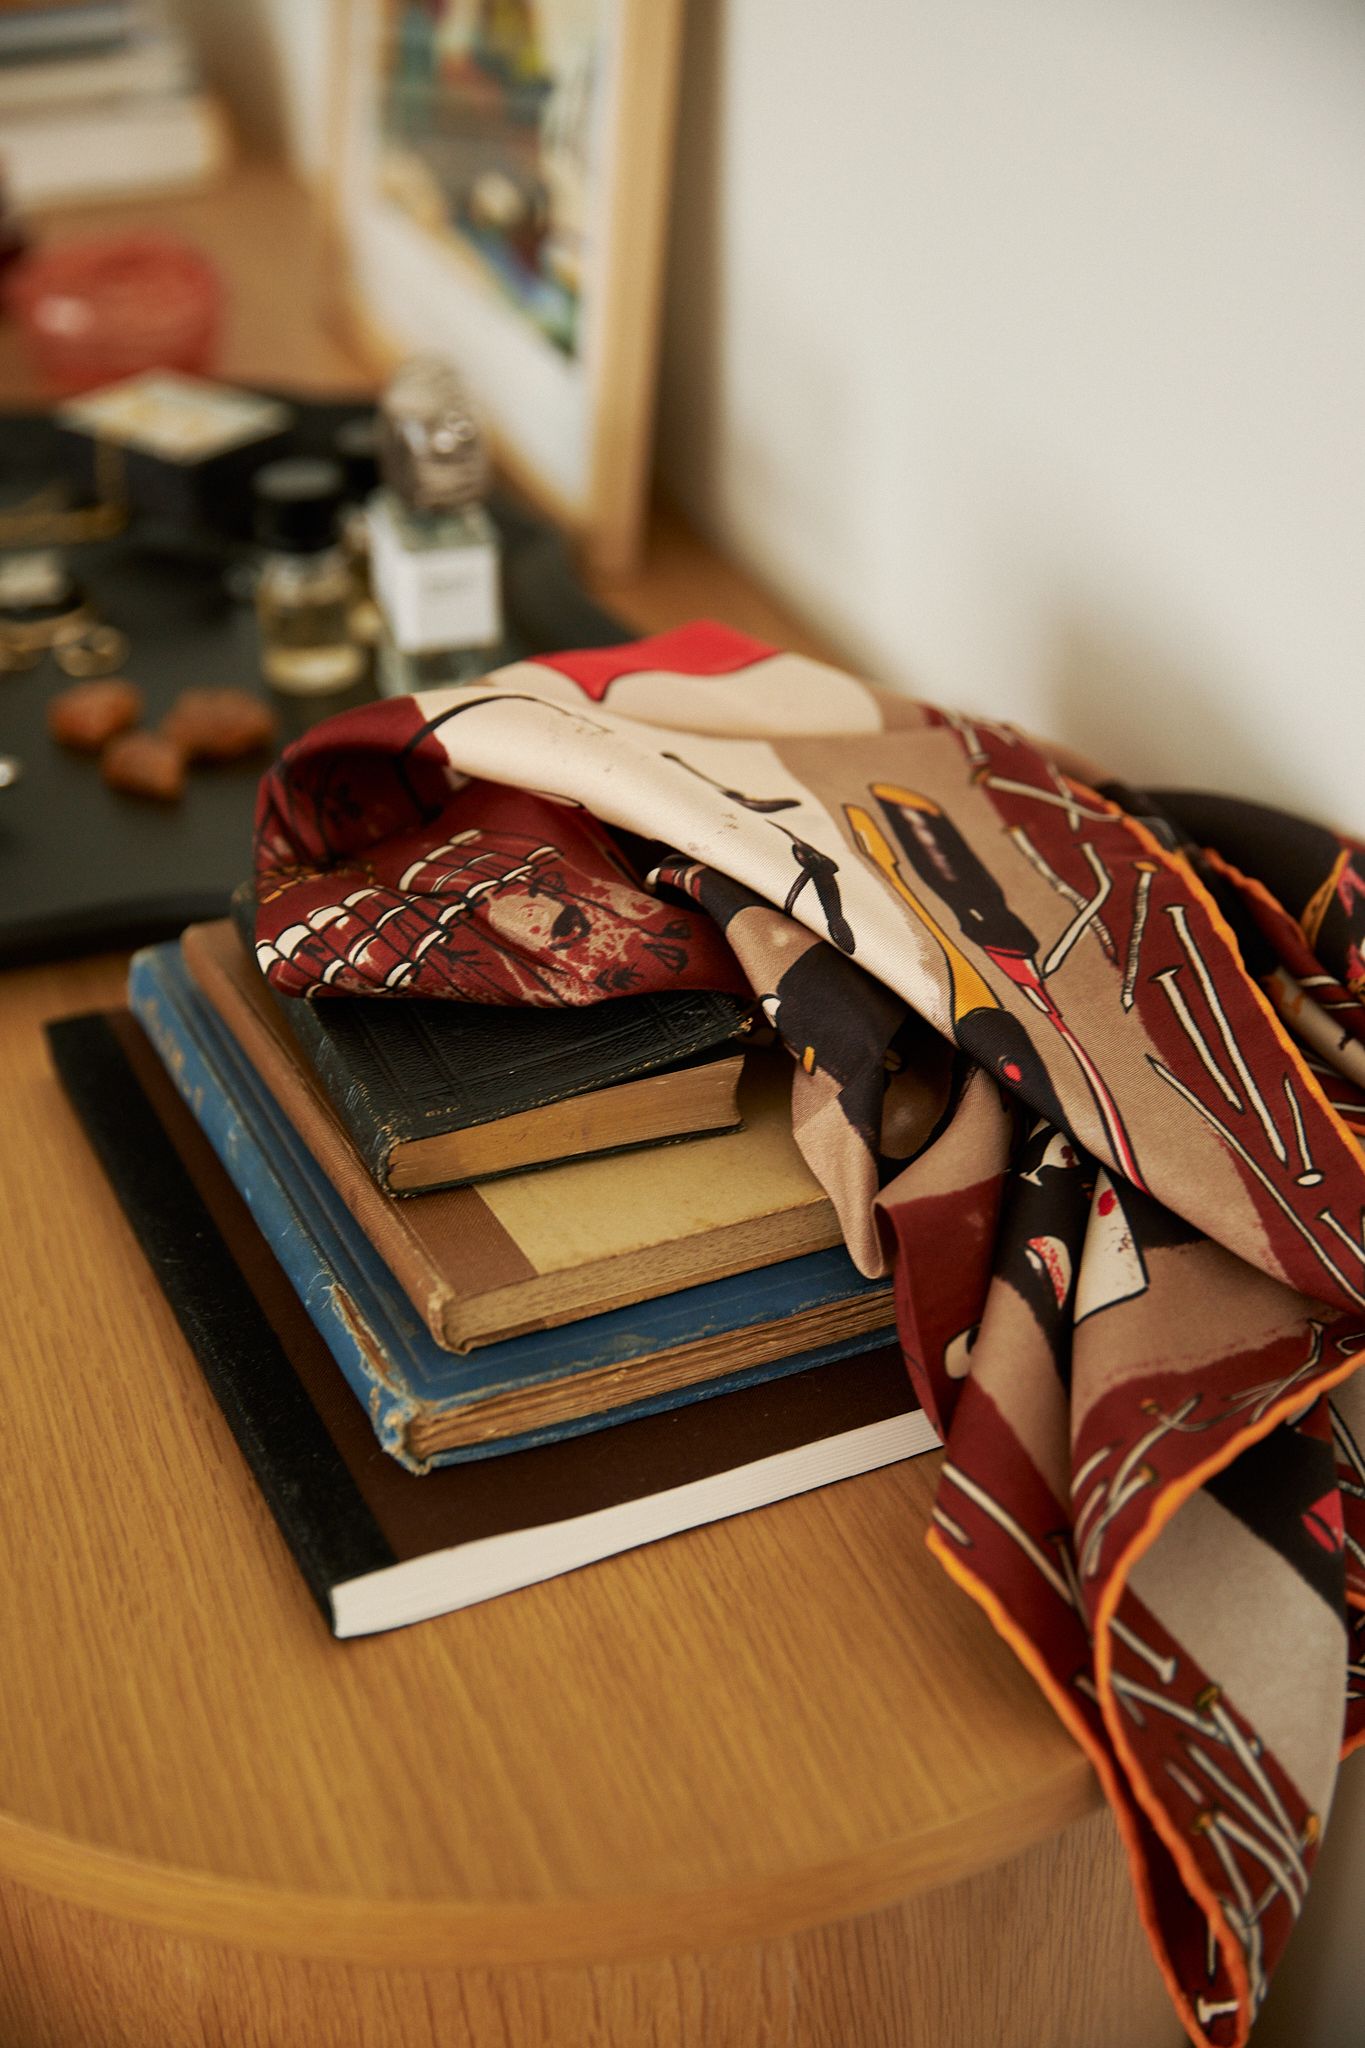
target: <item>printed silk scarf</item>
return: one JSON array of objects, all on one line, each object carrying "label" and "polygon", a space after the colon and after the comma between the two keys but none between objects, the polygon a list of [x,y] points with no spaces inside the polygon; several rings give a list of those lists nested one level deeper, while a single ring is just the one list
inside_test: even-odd
[{"label": "printed silk scarf", "polygon": [[705,624],[629,646],[516,663],[480,683],[344,713],[298,741],[262,785],[257,846],[260,957],[278,990],[440,994],[491,1002],[584,1003],[641,988],[750,985],[794,1059],[793,1128],[865,1274],[891,1272],[908,1371],[947,1448],[928,1542],[947,1573],[982,1605],[1092,1759],[1125,1836],[1144,1922],[1190,2038],[1225,2048],[1243,2042],[1304,1897],[1341,1753],[1365,1735],[1365,1379],[1353,1380],[1365,1326],[1365,849],[1276,813],[1218,798],[1151,800],[1045,752],[1013,730],[880,693],[833,669]]}]

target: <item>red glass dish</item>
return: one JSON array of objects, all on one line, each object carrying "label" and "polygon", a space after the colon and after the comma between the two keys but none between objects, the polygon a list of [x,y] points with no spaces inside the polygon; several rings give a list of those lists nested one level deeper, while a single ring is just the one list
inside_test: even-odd
[{"label": "red glass dish", "polygon": [[66,394],[91,389],[149,369],[171,369],[201,374],[211,368],[221,321],[223,290],[220,274],[208,258],[191,245],[160,233],[137,233],[50,244],[19,261],[6,285],[6,298],[20,322],[37,369],[51,389]]}]

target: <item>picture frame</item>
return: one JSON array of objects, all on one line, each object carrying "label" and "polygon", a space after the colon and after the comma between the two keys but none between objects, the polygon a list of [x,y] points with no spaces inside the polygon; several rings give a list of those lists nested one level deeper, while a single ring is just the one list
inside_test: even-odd
[{"label": "picture frame", "polygon": [[639,558],[645,519],[657,370],[664,253],[684,0],[341,0],[334,46],[328,181],[343,314],[352,340],[381,373],[410,353],[431,350],[449,357],[466,377],[502,476],[571,535],[588,570],[626,574]]}]

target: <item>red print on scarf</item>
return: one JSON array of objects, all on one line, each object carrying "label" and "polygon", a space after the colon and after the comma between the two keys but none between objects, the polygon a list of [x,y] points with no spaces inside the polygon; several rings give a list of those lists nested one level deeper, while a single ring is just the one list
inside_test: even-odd
[{"label": "red print on scarf", "polygon": [[576,683],[591,700],[601,703],[615,680],[626,675],[663,670],[697,676],[726,676],[774,656],[780,650],[719,623],[706,621],[615,647],[535,657],[537,665],[554,669]]}]

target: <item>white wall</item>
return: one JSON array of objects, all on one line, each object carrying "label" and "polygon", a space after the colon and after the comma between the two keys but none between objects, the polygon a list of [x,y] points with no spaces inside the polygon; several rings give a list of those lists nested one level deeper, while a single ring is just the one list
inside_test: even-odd
[{"label": "white wall", "polygon": [[[1133,779],[1243,790],[1365,830],[1365,7],[1340,0],[826,0],[691,0],[659,429],[663,477],[697,521],[872,675],[917,693],[1015,719],[1090,752]],[[1339,2048],[1365,2038],[1365,1763],[1348,1767],[1309,1904],[1256,2035],[1257,2048]]]},{"label": "white wall", "polygon": [[932,697],[1011,717],[1089,750],[1133,777],[1239,789],[1365,826],[1365,9],[1345,0],[841,0],[692,0],[660,435],[665,479],[696,518],[875,676]]}]

